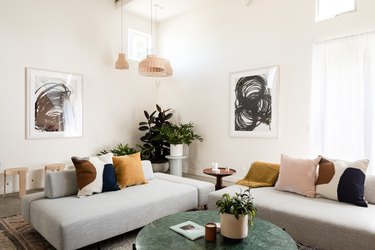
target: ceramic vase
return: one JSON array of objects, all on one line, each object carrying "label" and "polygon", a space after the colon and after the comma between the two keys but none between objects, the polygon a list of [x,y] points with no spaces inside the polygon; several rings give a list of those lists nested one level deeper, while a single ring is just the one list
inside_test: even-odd
[{"label": "ceramic vase", "polygon": [[243,239],[247,237],[248,233],[248,215],[242,216],[244,215],[239,215],[239,219],[235,219],[237,218],[232,214],[231,214],[223,213],[225,214],[220,214],[221,230],[221,234],[226,237],[232,239]]},{"label": "ceramic vase", "polygon": [[170,144],[170,155],[173,156],[183,156],[183,144]]}]

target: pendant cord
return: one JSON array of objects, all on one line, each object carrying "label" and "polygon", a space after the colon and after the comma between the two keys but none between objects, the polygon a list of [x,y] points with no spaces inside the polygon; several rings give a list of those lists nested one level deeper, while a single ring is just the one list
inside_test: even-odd
[{"label": "pendant cord", "polygon": [[151,20],[150,19],[151,27],[151,43],[150,54],[154,53],[153,52],[152,49],[153,45],[152,47],[153,41],[152,42],[153,36],[153,0],[150,0],[151,5],[150,12],[151,16],[150,14]]},{"label": "pendant cord", "polygon": [[121,53],[123,53],[123,9],[122,0],[120,1],[121,7],[120,9],[121,13]]},{"label": "pendant cord", "polygon": [[158,35],[157,28],[157,11],[158,5],[155,5],[154,8],[154,23],[155,27],[154,25],[155,32],[154,30],[155,35],[154,50],[155,56],[157,53],[157,38],[158,40],[157,33]]}]

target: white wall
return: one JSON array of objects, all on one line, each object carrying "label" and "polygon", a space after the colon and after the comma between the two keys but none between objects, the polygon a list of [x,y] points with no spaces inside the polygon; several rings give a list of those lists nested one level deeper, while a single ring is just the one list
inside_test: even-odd
[{"label": "white wall", "polygon": [[[160,84],[158,102],[177,110],[182,122],[192,121],[205,139],[203,143],[193,143],[190,148],[190,155],[185,164],[185,171],[202,175],[202,168],[210,167],[213,160],[223,165],[229,165],[237,170],[238,174],[231,179],[236,180],[245,176],[250,164],[257,160],[279,162],[280,154],[284,153],[296,157],[305,158],[310,157],[308,125],[309,113],[309,98],[311,75],[312,43],[316,41],[368,31],[375,29],[375,17],[373,13],[375,2],[371,0],[358,0],[358,11],[330,20],[314,23],[314,1],[286,0],[254,0],[250,7],[245,7],[244,1],[220,0],[203,9],[196,10],[164,22],[160,26],[160,38],[161,54],[170,59],[175,72],[173,81]],[[262,67],[272,65],[280,65],[279,124],[279,139],[239,138],[229,136],[229,73],[244,70]]]},{"label": "white wall", "polygon": [[[198,174],[213,161],[238,169],[238,174],[232,179],[238,179],[246,173],[250,163],[259,160],[279,162],[280,153],[285,153],[298,157],[309,157],[308,136],[308,117],[312,42],[375,29],[375,17],[372,12],[375,8],[375,2],[371,0],[358,0],[358,12],[344,15],[332,20],[314,23],[314,0],[254,0],[250,7],[245,7],[243,1],[220,0],[209,6],[163,22],[160,26],[161,55],[171,60],[175,72],[172,78],[161,80],[160,87],[156,87],[154,79],[147,79],[138,75],[136,62],[130,62],[130,69],[126,71],[115,70],[114,65],[120,45],[120,13],[111,0],[66,0],[0,1],[0,118],[0,160],[4,168],[22,166],[30,167],[28,188],[43,187],[43,166],[48,163],[59,162],[70,164],[70,156],[85,156],[94,154],[104,148],[110,148],[121,142],[137,143],[139,136],[137,129],[138,121],[143,120],[143,109],[152,110],[156,101],[164,108],[172,107],[176,112],[175,119],[185,122],[192,121],[205,139],[203,143],[193,143],[190,148],[189,158],[185,163],[186,171]],[[82,138],[30,140],[25,139],[25,67],[31,67],[84,74],[84,134]],[[229,136],[229,72],[257,68],[270,65],[280,65],[279,139],[234,138]],[[149,22],[127,14],[125,18],[126,26],[145,32],[149,32]],[[10,178],[7,192],[17,191],[17,178]],[[3,183],[0,177],[1,188]]]},{"label": "white wall", "polygon": [[[115,70],[114,65],[120,46],[120,10],[115,7],[114,1],[106,0],[66,0],[62,1],[54,0],[17,0],[19,1],[0,1],[0,84],[1,88],[0,95],[0,160],[4,168],[23,166],[29,167],[28,188],[42,187],[44,178],[42,169],[46,163],[62,162],[71,165],[70,156],[85,156],[94,154],[105,148],[110,148],[121,142],[135,145],[139,139],[138,123],[143,117],[143,109],[154,109],[157,91],[154,82],[139,76],[136,62],[130,62],[130,69],[126,71]],[[83,137],[66,139],[25,139],[25,67],[30,67],[83,74]],[[148,31],[148,22],[126,14],[124,32],[128,31],[126,26],[143,31]],[[17,178],[10,178],[7,193],[18,190]],[[0,186],[3,186],[3,178],[0,178]]]}]

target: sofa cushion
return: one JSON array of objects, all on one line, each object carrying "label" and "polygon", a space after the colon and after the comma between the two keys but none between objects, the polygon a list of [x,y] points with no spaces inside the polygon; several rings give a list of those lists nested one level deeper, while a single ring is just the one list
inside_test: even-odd
[{"label": "sofa cushion", "polygon": [[175,183],[188,185],[196,188],[198,192],[198,206],[200,206],[207,205],[208,201],[208,194],[214,191],[215,191],[215,186],[214,184],[209,182],[196,180],[189,178],[177,176],[172,175],[163,173],[155,173],[154,175],[156,180],[157,179],[163,180]]},{"label": "sofa cushion", "polygon": [[45,197],[50,198],[58,198],[77,194],[78,188],[76,175],[76,171],[74,170],[66,170],[62,171],[52,172],[47,172],[45,178],[45,184],[44,191]]},{"label": "sofa cushion", "polygon": [[103,181],[102,192],[116,191],[119,190],[116,177],[114,168],[113,164],[109,164],[111,163],[104,165],[103,176]]},{"label": "sofa cushion", "polygon": [[35,200],[30,204],[31,222],[34,228],[55,247],[58,249],[77,249],[141,227],[159,218],[169,215],[193,209],[197,207],[197,189],[189,185],[179,184],[157,179],[154,179],[147,184],[128,187],[122,190],[115,192],[109,192],[87,197],[83,199],[78,199],[73,196],[65,197],[58,199],[49,199]]},{"label": "sofa cushion", "polygon": [[329,183],[332,179],[335,173],[335,170],[333,162],[323,157],[322,157],[319,163],[318,170],[318,177],[316,181],[316,185],[325,184]]},{"label": "sofa cushion", "polygon": [[[46,172],[44,195],[48,198],[61,198],[59,197],[69,196],[77,194],[78,190],[77,180],[76,176],[76,172],[73,168],[68,170],[60,171]],[[143,169],[148,169],[149,174],[149,178],[154,178],[151,165],[150,161],[142,161],[142,165]],[[153,174],[150,174],[150,170],[151,172]],[[149,169],[147,168],[151,168],[151,170]]]},{"label": "sofa cushion", "polygon": [[154,173],[153,171],[151,162],[149,160],[145,160],[143,161],[142,162],[142,167],[145,179],[148,180],[152,180],[154,177]]},{"label": "sofa cushion", "polygon": [[317,166],[320,160],[320,157],[311,160],[309,159],[298,159],[282,154],[281,156],[280,171],[278,179],[275,186],[277,190],[293,192],[312,198],[315,196],[315,186]]},{"label": "sofa cushion", "polygon": [[82,197],[89,196],[95,193],[101,193],[103,186],[103,172],[105,164],[112,164],[112,159],[113,153],[109,153],[104,155],[98,156],[90,156],[88,159],[84,158],[72,157],[72,160],[76,169],[76,174],[78,186],[79,190],[76,197]]},{"label": "sofa cushion", "polygon": [[366,175],[365,184],[365,199],[369,202],[367,203],[375,204],[375,175]]},{"label": "sofa cushion", "polygon": [[[322,249],[373,249],[375,242],[375,205],[371,205],[367,208],[360,207],[349,204],[321,198],[312,199],[288,192],[282,192],[270,187],[251,189],[251,193],[254,199],[254,203],[257,209],[257,217],[264,219],[282,228],[292,236],[295,241],[303,242],[309,245]],[[238,185],[235,185],[210,193],[208,207],[210,209],[216,209],[215,202],[225,193],[232,195],[236,192],[247,189],[247,187]]]},{"label": "sofa cushion", "polygon": [[279,174],[279,172],[280,164],[261,162],[258,161],[253,163],[252,164],[246,176],[242,179],[236,182],[236,184],[241,185],[248,186],[253,188],[260,187],[274,186]]},{"label": "sofa cushion", "polygon": [[340,160],[330,160],[333,164],[334,168],[333,175],[330,179],[328,183],[320,184],[316,186],[316,193],[318,196],[334,200],[351,203],[360,206],[367,207],[367,203],[364,197],[364,185],[366,176],[365,173],[366,173],[369,161],[367,160],[361,160],[353,162],[348,162]]},{"label": "sofa cushion", "polygon": [[114,156],[113,159],[117,180],[120,187],[122,189],[128,186],[143,184],[148,183],[144,176],[140,155],[140,152],[138,152],[130,155],[120,156]]}]

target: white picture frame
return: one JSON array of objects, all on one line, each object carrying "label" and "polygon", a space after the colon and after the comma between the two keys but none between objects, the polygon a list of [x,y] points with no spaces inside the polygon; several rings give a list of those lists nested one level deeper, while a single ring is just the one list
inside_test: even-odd
[{"label": "white picture frame", "polygon": [[278,138],[278,112],[279,78],[279,66],[270,66],[261,68],[254,69],[230,73],[230,113],[229,118],[230,126],[230,136],[237,137],[249,137]]},{"label": "white picture frame", "polygon": [[26,139],[51,138],[78,137],[82,137],[82,111],[83,113],[82,102],[83,97],[82,88],[83,76],[79,74],[69,73],[42,69],[30,68],[26,68]]}]

